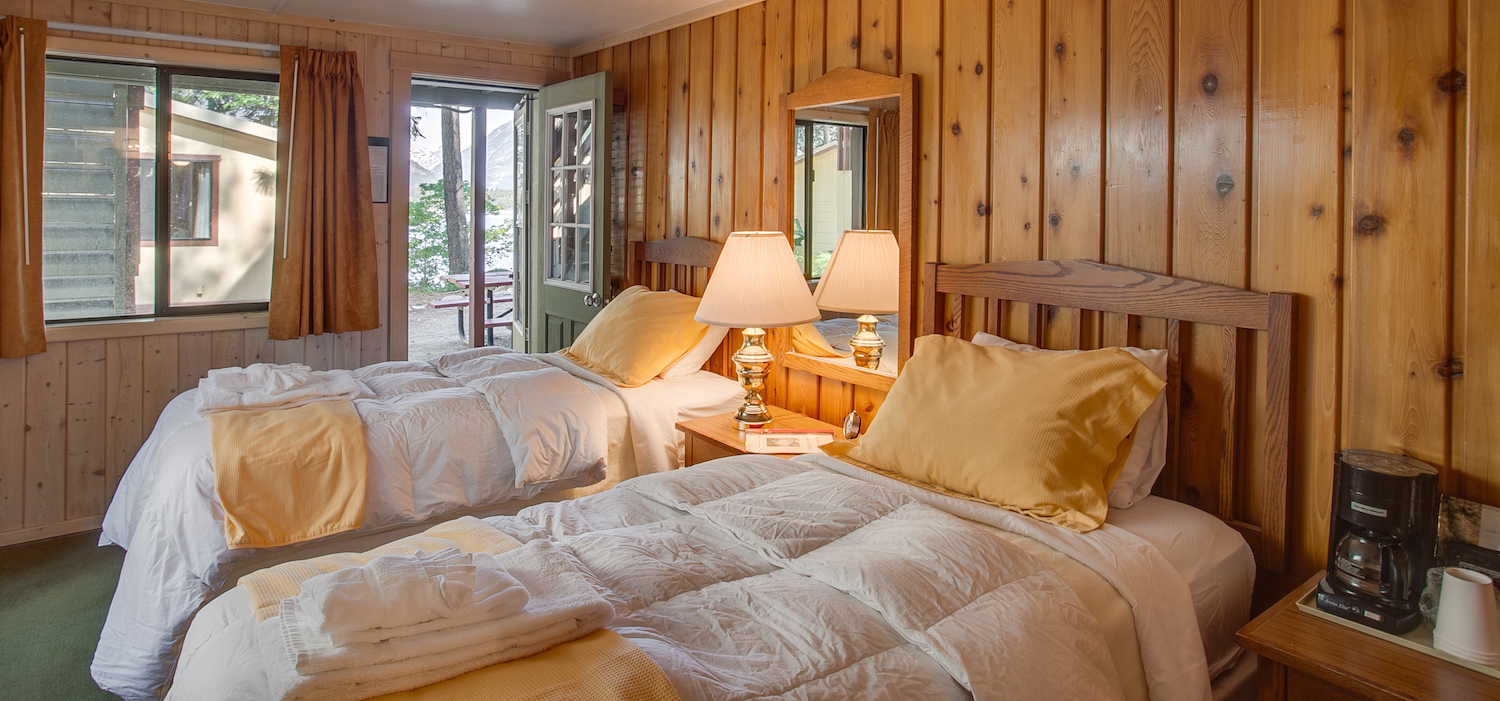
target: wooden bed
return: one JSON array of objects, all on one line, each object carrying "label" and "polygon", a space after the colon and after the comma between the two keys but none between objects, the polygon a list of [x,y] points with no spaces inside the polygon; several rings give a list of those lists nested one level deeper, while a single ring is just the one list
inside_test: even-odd
[{"label": "wooden bed", "polygon": [[[999,335],[1007,309],[1027,309],[1028,343],[1044,347],[1048,306],[1165,319],[1167,328],[1169,429],[1167,464],[1153,491],[1160,496],[1180,500],[1179,465],[1183,402],[1181,370],[1185,325],[1201,324],[1221,327],[1224,336],[1222,424],[1219,498],[1215,504],[1196,505],[1218,516],[1242,534],[1253,550],[1258,566],[1278,573],[1287,571],[1289,452],[1293,346],[1297,294],[1261,293],[1078,260],[969,264],[925,263],[920,334],[948,333],[941,312],[945,295],[987,299],[989,332]],[[1245,363],[1238,340],[1245,329],[1268,332],[1265,371],[1263,436],[1252,436],[1240,408],[1243,398],[1254,395],[1239,388]],[[1245,506],[1237,489],[1251,479],[1259,480],[1261,503],[1257,510]],[[1243,449],[1249,440],[1264,440],[1261,466],[1244,465]],[[1103,346],[1131,345],[1128,338],[1108,338]],[[1071,347],[1082,347],[1082,340],[1076,333]]]}]

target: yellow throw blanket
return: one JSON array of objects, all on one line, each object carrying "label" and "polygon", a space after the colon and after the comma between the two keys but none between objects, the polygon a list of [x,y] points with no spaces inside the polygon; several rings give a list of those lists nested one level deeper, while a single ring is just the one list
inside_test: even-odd
[{"label": "yellow throw blanket", "polygon": [[532,656],[476,670],[448,680],[410,691],[377,697],[371,701],[678,701],[679,697],[661,670],[645,652],[613,631],[606,629]]},{"label": "yellow throw blanket", "polygon": [[302,582],[315,576],[362,565],[381,555],[409,555],[420,549],[429,554],[448,548],[456,548],[469,553],[484,552],[497,555],[522,546],[520,542],[471,516],[466,516],[435,526],[419,534],[400,539],[363,553],[337,553],[299,561],[287,562],[240,577],[238,585],[246,590],[259,622],[278,615],[281,599],[299,596]]},{"label": "yellow throw blanket", "polygon": [[350,400],[319,402],[289,409],[261,411],[229,411],[209,414],[216,492],[225,513],[226,538],[230,549],[261,548],[292,544],[358,528],[362,520],[368,458],[361,422]]}]

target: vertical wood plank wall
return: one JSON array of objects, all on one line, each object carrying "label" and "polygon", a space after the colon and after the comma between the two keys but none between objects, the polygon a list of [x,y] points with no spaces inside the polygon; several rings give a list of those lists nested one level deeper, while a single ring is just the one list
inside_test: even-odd
[{"label": "vertical wood plank wall", "polygon": [[[264,321],[238,322],[240,328],[52,342],[45,353],[22,359],[0,360],[0,545],[96,528],[121,476],[167,403],[180,392],[194,387],[209,369],[260,362],[304,362],[318,369],[351,368],[387,359],[388,279],[390,204],[375,204],[383,325],[378,330],[276,342],[268,341]],[[391,92],[390,52],[396,51],[569,71],[573,61],[500,42],[270,13],[174,0],[129,4],[87,0],[0,0],[0,14],[95,25],[358,52],[366,91],[370,136],[390,136]],[[242,50],[75,33],[78,38],[228,53],[249,53]],[[68,332],[66,338],[80,338],[83,334]]]},{"label": "vertical wood plank wall", "polygon": [[[1323,565],[1334,450],[1349,446],[1405,453],[1440,466],[1445,491],[1500,503],[1500,324],[1500,197],[1494,190],[1498,135],[1483,125],[1500,113],[1500,65],[1492,42],[1500,40],[1500,15],[1490,3],[1444,0],[771,0],[713,18],[713,28],[653,36],[609,49],[618,84],[630,88],[630,237],[689,235],[722,239],[729,230],[770,225],[785,188],[766,185],[780,156],[763,146],[773,101],[789,75],[793,91],[838,65],[919,76],[917,257],[921,261],[994,261],[1081,257],[1232,286],[1301,293],[1294,414],[1292,575],[1268,588],[1281,589]],[[1219,492],[1222,335],[1195,331],[1185,339],[1184,501],[1213,505]],[[850,410],[874,413],[883,395],[794,371],[785,380],[780,404],[836,422]],[[1076,313],[1050,319],[1054,347],[1124,338],[1161,348],[1165,326],[1146,319],[1136,328],[1120,329],[1121,319],[1080,319]],[[658,194],[704,167],[701,149],[667,149],[682,129],[709,143],[709,221],[704,223],[692,186],[686,202]],[[1244,339],[1253,359],[1245,415],[1258,430],[1263,335]],[[947,308],[949,332],[967,334],[986,327],[985,308]],[[1013,314],[1006,333],[1020,339],[1025,315]],[[1260,444],[1239,446],[1242,460],[1258,460]],[[1240,509],[1258,505],[1259,493],[1249,488]],[[591,53],[581,65],[604,65]]]}]

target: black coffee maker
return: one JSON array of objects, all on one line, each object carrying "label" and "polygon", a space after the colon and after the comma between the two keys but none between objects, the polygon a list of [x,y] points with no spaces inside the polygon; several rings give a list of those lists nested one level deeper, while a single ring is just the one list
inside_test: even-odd
[{"label": "black coffee maker", "polygon": [[1434,561],[1437,539],[1437,471],[1428,464],[1412,458],[1368,450],[1344,450],[1336,453],[1332,516],[1327,571],[1317,592],[1316,605],[1323,610],[1389,633],[1402,634],[1415,628],[1423,619],[1418,607],[1426,572]]}]

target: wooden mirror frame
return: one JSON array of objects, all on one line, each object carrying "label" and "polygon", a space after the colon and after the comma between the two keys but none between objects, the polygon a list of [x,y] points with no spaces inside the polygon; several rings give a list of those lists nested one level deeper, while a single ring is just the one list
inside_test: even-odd
[{"label": "wooden mirror frame", "polygon": [[[903,320],[912,318],[918,302],[918,278],[914,262],[917,239],[915,224],[916,183],[914,175],[917,114],[917,83],[915,74],[892,76],[841,66],[814,80],[800,90],[787,94],[784,99],[787,112],[786,139],[786,174],[794,173],[796,114],[797,109],[834,106],[866,101],[896,98],[899,106],[899,138],[896,150],[898,165],[896,190],[898,203],[895,232],[900,249],[899,274],[899,315]],[[910,323],[902,323],[897,346],[897,369],[911,354],[913,340]],[[781,227],[790,237],[792,229],[795,178],[789,177],[786,186],[787,205],[783,207]]]}]

